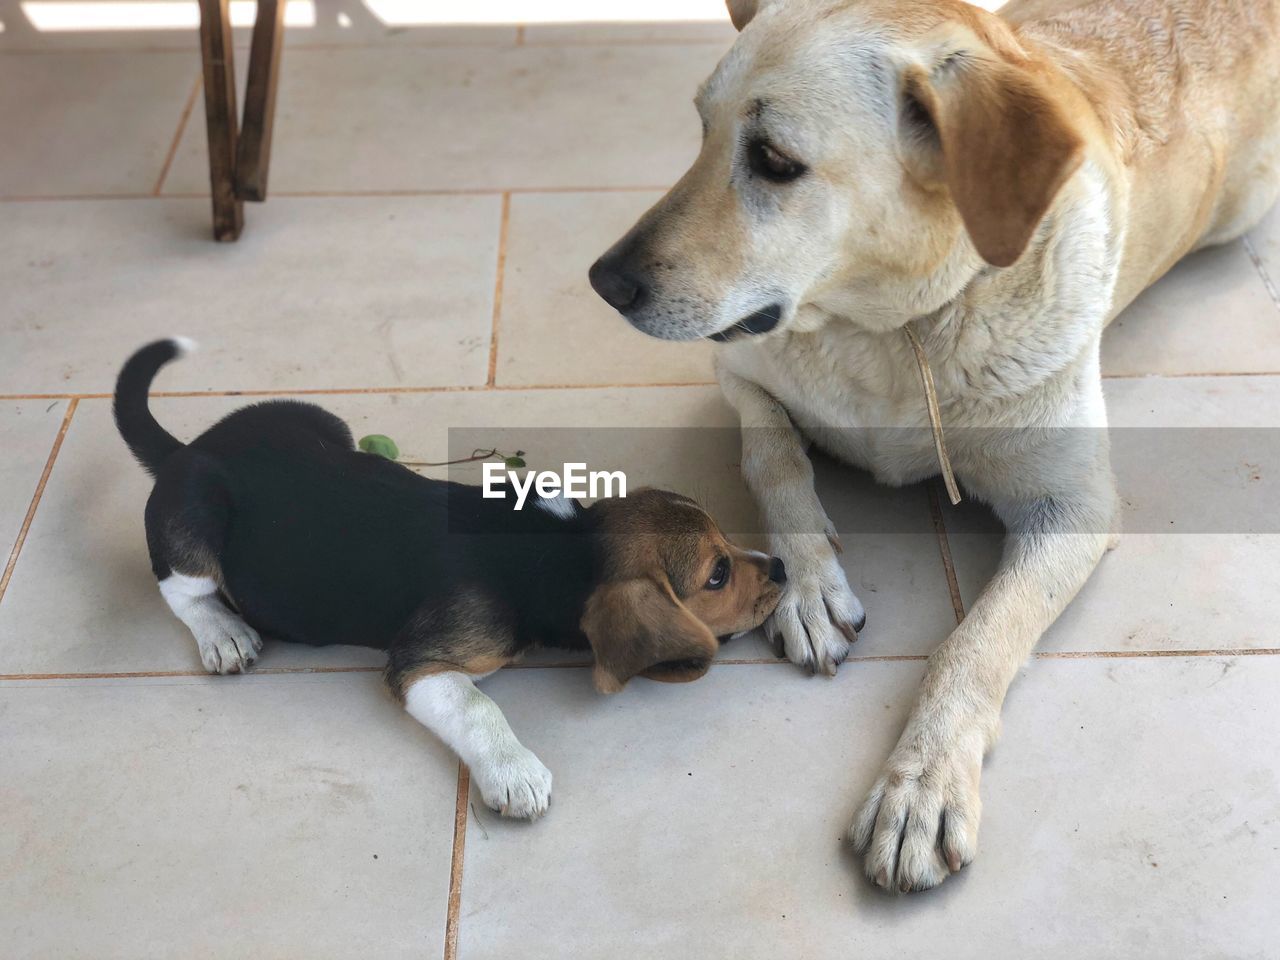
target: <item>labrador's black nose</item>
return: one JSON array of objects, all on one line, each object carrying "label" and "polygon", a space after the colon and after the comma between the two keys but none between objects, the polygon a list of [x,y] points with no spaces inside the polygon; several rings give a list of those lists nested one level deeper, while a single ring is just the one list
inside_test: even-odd
[{"label": "labrador's black nose", "polygon": [[780,584],[785,584],[787,577],[784,563],[781,558],[774,557],[770,559],[769,572],[769,579],[774,582]]},{"label": "labrador's black nose", "polygon": [[606,255],[595,262],[589,270],[589,280],[592,287],[610,306],[624,314],[639,307],[643,303],[647,291],[640,279],[623,267],[620,263]]}]

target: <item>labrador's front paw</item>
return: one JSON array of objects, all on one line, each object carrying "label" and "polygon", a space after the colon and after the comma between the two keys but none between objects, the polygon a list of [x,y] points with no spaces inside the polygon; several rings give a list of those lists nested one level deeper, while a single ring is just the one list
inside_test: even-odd
[{"label": "labrador's front paw", "polygon": [[905,735],[889,759],[849,830],[854,847],[865,855],[864,866],[867,877],[883,889],[907,892],[929,889],[974,860],[981,809],[979,786],[983,751],[980,734],[951,738],[945,747],[930,738]]},{"label": "labrador's front paw", "polygon": [[547,812],[552,786],[552,774],[533,753],[519,744],[501,749],[491,757],[471,768],[471,776],[476,783],[487,806],[507,817],[518,819],[537,819]]},{"label": "labrador's front paw", "polygon": [[773,614],[765,626],[766,633],[780,650],[794,663],[831,676],[847,656],[866,620],[863,606],[851,589],[827,538],[803,535],[776,539],[773,550],[784,560],[788,574],[788,582]]}]

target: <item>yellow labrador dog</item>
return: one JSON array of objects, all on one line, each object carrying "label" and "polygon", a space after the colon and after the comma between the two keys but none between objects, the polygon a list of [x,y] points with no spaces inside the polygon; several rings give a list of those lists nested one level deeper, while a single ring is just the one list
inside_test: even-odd
[{"label": "yellow labrador dog", "polygon": [[864,614],[834,555],[834,531],[813,489],[807,441],[893,485],[922,480],[938,471],[920,372],[906,328],[917,337],[932,369],[955,472],[969,493],[992,504],[1010,532],[1000,568],[961,624],[935,651],[906,728],[850,828],[869,877],[882,887],[906,891],[930,888],[974,858],[977,842],[981,761],[995,739],[1006,688],[1042,633],[1078,591],[1112,540],[1117,508],[1099,369],[1099,337],[1109,320],[1185,253],[1242,235],[1274,201],[1280,181],[1280,0],[1014,0],[997,16],[955,0],[728,0],[740,37],[695,98],[705,133],[700,155],[680,182],[591,269],[592,286],[639,330],[667,340],[717,339],[717,377],[743,424],[743,469],[790,579],[770,626],[793,661],[830,674],[845,657]]}]

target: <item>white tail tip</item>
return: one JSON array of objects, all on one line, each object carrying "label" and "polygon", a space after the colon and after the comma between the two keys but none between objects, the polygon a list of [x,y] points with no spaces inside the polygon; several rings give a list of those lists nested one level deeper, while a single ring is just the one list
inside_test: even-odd
[{"label": "white tail tip", "polygon": [[180,336],[171,337],[171,342],[176,349],[179,357],[188,355],[198,350],[199,346],[198,342],[191,338]]}]

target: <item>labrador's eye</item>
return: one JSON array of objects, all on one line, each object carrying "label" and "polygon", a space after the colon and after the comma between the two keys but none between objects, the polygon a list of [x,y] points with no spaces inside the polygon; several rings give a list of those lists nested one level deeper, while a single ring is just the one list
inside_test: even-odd
[{"label": "labrador's eye", "polygon": [[807,169],[803,164],[788,157],[763,140],[753,140],[748,144],[747,157],[750,169],[755,173],[774,183],[786,183],[797,179],[805,173]]},{"label": "labrador's eye", "polygon": [[717,562],[709,579],[706,584],[706,589],[713,590],[719,590],[728,582],[730,566],[728,559],[722,557]]}]

